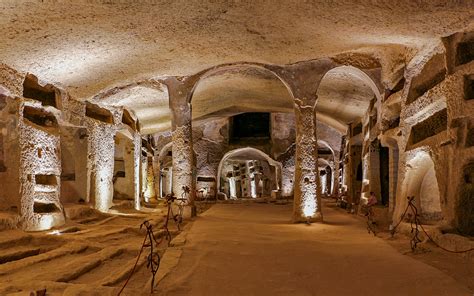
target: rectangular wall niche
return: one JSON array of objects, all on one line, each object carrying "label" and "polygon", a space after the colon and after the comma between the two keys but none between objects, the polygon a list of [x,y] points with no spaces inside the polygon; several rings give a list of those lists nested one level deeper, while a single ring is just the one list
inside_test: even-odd
[{"label": "rectangular wall niche", "polygon": [[35,108],[30,106],[24,106],[23,111],[23,117],[29,122],[41,127],[48,129],[55,129],[58,127],[58,123],[56,118],[53,114],[46,111],[42,109]]},{"label": "rectangular wall niche", "polygon": [[40,213],[38,214],[45,213],[49,213],[60,212],[60,209],[53,203],[48,203],[37,201],[34,202],[33,211],[36,213]]},{"label": "rectangular wall niche", "polygon": [[426,92],[437,85],[445,79],[446,72],[444,58],[443,54],[437,54],[430,59],[425,65],[423,69],[420,74],[412,79],[410,87],[407,98],[407,104],[412,103]]},{"label": "rectangular wall niche", "polygon": [[96,105],[89,102],[86,102],[86,116],[91,118],[105,123],[112,124],[114,122],[112,113],[108,110],[104,108],[102,108]]},{"label": "rectangular wall niche", "polygon": [[235,142],[244,139],[260,138],[261,139],[270,139],[270,113],[260,113],[257,112],[253,113],[243,113],[232,117],[231,122],[231,130],[230,137],[231,142]]},{"label": "rectangular wall niche", "polygon": [[42,102],[42,106],[52,106],[58,109],[56,98],[56,89],[51,85],[47,85],[43,86],[39,85],[38,80],[34,75],[29,74],[25,78],[23,85],[23,97],[36,100]]},{"label": "rectangular wall niche", "polygon": [[418,123],[412,127],[410,134],[409,143],[414,144],[418,143],[427,138],[431,137],[444,131],[447,129],[447,108],[437,112],[430,117]]},{"label": "rectangular wall niche", "polygon": [[467,100],[474,100],[474,74],[472,75],[468,75],[464,76],[464,99]]},{"label": "rectangular wall niche", "polygon": [[35,175],[35,183],[38,185],[42,185],[57,186],[57,179],[55,175],[40,174],[36,174],[38,175]]},{"label": "rectangular wall niche", "polygon": [[455,62],[456,66],[457,66],[468,63],[474,60],[474,40],[469,40],[462,42],[458,43],[456,51],[456,55]]}]

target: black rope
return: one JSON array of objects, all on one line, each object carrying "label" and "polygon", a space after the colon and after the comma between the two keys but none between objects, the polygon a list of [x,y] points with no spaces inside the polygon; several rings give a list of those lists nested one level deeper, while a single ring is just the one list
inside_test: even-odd
[{"label": "black rope", "polygon": [[154,251],[154,246],[158,247],[162,240],[157,241],[153,233],[152,225],[150,224],[149,220],[145,220],[140,226],[140,230],[144,226],[148,232],[145,235],[141,248],[133,268],[128,277],[126,281],[117,295],[119,296],[123,291],[129,282],[135,271],[142,253],[145,248],[150,248],[150,252],[147,258],[147,267],[151,270],[152,274],[151,293],[153,292],[155,276],[158,270],[160,263],[161,259],[156,248]]},{"label": "black rope", "polygon": [[[161,259],[157,249],[160,243],[165,239],[168,240],[168,245],[171,243],[172,236],[168,226],[170,218],[172,218],[176,225],[179,231],[181,230],[180,226],[183,220],[184,207],[187,203],[190,191],[189,187],[183,186],[182,198],[176,198],[173,192],[167,195],[166,194],[167,210],[166,220],[163,227],[165,234],[159,241],[155,238],[150,220],[145,220],[140,226],[141,230],[144,226],[147,232],[144,239],[134,266],[127,279],[120,291],[119,290],[118,296],[121,294],[129,282],[135,271],[142,253],[145,248],[150,248],[150,251],[147,257],[147,268],[151,270],[152,275],[151,288],[151,293],[153,293],[155,277],[160,265]],[[178,213],[175,215],[173,211],[172,204],[177,200],[178,209]]]},{"label": "black rope", "polygon": [[469,252],[474,251],[474,247],[466,250],[456,251],[448,249],[438,244],[428,233],[420,222],[418,210],[414,202],[415,198],[414,196],[411,197],[407,197],[408,200],[408,204],[405,210],[396,226],[391,229],[391,233],[392,237],[393,237],[398,227],[401,223],[405,217],[409,208],[411,209],[413,217],[411,217],[410,222],[412,237],[410,241],[410,245],[413,252],[419,243],[423,241],[419,237],[420,232],[419,227],[427,237],[434,245],[443,250],[447,252],[454,253],[465,253]]}]

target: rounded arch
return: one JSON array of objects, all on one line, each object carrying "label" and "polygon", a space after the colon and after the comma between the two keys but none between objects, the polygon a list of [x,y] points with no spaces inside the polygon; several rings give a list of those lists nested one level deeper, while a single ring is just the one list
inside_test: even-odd
[{"label": "rounded arch", "polygon": [[[347,124],[363,116],[369,105],[370,100],[375,96],[376,100],[375,108],[379,114],[381,111],[382,95],[380,90],[373,78],[368,74],[362,70],[356,67],[348,65],[339,65],[328,70],[321,78],[317,93],[318,97],[316,110],[319,114],[320,120],[334,127],[334,122],[325,122],[329,119],[324,115],[333,114],[338,114],[338,116],[332,118],[332,121],[336,120],[340,123]],[[341,95],[339,102],[333,98],[329,101],[324,100],[327,91],[334,92],[336,88],[338,93],[348,92],[346,96]],[[360,101],[356,102],[347,101],[348,97],[355,96],[365,97],[365,104],[361,104]],[[335,127],[341,129],[339,123]],[[351,81],[353,85],[346,82]],[[377,117],[380,118],[380,113]],[[353,108],[346,108],[348,106]]]},{"label": "rounded arch", "polygon": [[169,106],[169,97],[168,88],[164,83],[152,79],[148,79],[119,86],[111,87],[100,92],[88,100],[89,101],[115,107],[122,107],[135,114],[136,118],[139,123],[139,131],[143,134],[150,134],[171,128],[171,114]]},{"label": "rounded arch", "polygon": [[226,160],[232,157],[245,156],[251,157],[252,156],[257,158],[255,159],[263,159],[268,162],[272,166],[274,166],[276,170],[276,175],[277,181],[276,183],[279,190],[280,186],[282,168],[282,164],[280,162],[276,161],[264,152],[258,149],[251,147],[246,147],[242,148],[238,148],[228,152],[224,155],[219,163],[217,174],[217,192],[220,193],[222,168]]},{"label": "rounded arch", "polygon": [[173,143],[172,141],[163,146],[158,155],[158,161],[161,162],[161,161],[166,155],[166,153],[172,149],[172,145]]},{"label": "rounded arch", "polygon": [[195,91],[202,81],[214,75],[221,74],[237,70],[251,69],[255,69],[269,73],[281,81],[290,94],[291,98],[294,98],[294,96],[290,86],[283,78],[274,71],[270,69],[269,65],[261,63],[251,62],[238,62],[236,63],[228,63],[222,64],[203,70],[195,75],[199,77],[194,84],[188,97],[189,103],[192,103],[192,99]]},{"label": "rounded arch", "polygon": [[410,196],[415,196],[415,202],[423,218],[427,220],[438,220],[442,218],[440,196],[440,192],[436,175],[435,166],[433,161],[428,151],[422,150],[417,150],[412,153],[410,158],[406,161],[407,170],[402,185],[401,195],[403,200]]}]

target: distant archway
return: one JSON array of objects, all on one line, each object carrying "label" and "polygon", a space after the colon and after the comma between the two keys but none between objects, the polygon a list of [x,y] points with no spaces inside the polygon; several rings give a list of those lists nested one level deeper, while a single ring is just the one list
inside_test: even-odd
[{"label": "distant archway", "polygon": [[281,181],[282,164],[279,162],[274,160],[264,152],[255,148],[248,147],[232,150],[226,153],[221,160],[218,167],[217,178],[217,192],[222,194],[221,187],[221,183],[223,167],[226,161],[230,159],[243,159],[262,160],[267,162],[270,166],[274,167],[275,173],[275,186],[274,190],[279,190]]}]

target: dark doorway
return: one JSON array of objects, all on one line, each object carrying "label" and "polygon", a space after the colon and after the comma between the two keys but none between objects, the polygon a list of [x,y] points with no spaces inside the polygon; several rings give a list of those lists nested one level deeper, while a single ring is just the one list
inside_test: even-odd
[{"label": "dark doorway", "polygon": [[388,206],[389,202],[389,148],[385,147],[379,146],[380,168],[380,173],[381,195],[381,203],[386,206]]}]

